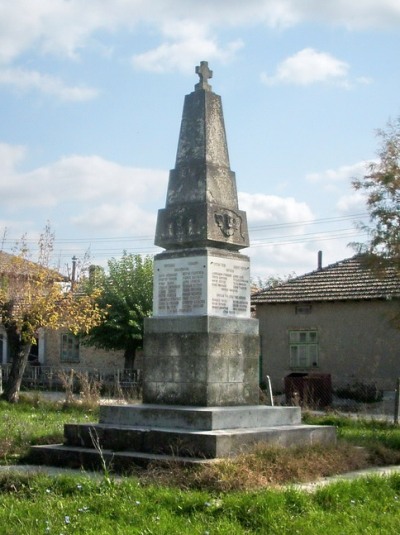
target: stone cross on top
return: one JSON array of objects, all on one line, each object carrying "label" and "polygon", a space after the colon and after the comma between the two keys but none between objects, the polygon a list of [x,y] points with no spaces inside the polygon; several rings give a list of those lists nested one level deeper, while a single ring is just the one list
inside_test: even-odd
[{"label": "stone cross on top", "polygon": [[209,69],[207,61],[201,61],[200,66],[196,66],[195,70],[196,74],[198,74],[200,79],[199,83],[195,85],[195,90],[198,90],[203,89],[209,91],[213,88],[208,84],[208,80],[212,78],[213,74],[213,71]]}]

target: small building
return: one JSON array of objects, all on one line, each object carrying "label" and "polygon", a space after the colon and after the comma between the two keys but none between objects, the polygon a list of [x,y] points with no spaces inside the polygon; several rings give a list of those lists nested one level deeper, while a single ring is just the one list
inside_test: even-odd
[{"label": "small building", "polygon": [[[29,358],[29,363],[35,366],[37,365],[49,367],[72,367],[76,369],[91,369],[124,368],[124,356],[123,351],[109,351],[87,346],[82,343],[79,337],[72,334],[66,331],[58,331],[46,329],[39,331],[36,345],[32,346]],[[6,365],[11,362],[11,358],[6,333],[4,328],[0,323],[0,365]]]},{"label": "small building", "polygon": [[[124,358],[123,351],[108,351],[86,346],[80,342],[80,338],[66,331],[56,331],[48,329],[40,329],[36,337],[37,344],[32,345],[29,361],[33,366],[58,367],[70,367],[86,369],[105,369],[124,368]],[[0,281],[7,285],[11,284],[15,286],[19,284],[23,285],[26,278],[43,268],[37,264],[23,258],[19,259],[13,255],[0,250]],[[0,365],[6,366],[11,362],[10,349],[5,328],[1,323],[0,317]],[[68,284],[68,280],[55,270],[49,270],[53,279],[63,284]]]},{"label": "small building", "polygon": [[298,277],[253,295],[252,303],[260,323],[261,349],[261,379],[270,376],[274,392],[284,392],[288,377],[329,378],[334,390],[349,385],[374,385],[381,390],[393,390],[400,373],[400,322],[395,325],[395,319],[400,313],[400,277],[394,270],[388,269],[379,277],[367,264],[363,256],[357,255]]}]

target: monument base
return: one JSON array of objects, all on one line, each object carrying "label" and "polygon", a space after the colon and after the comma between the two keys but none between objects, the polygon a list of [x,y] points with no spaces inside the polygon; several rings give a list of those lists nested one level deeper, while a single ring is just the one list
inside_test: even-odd
[{"label": "monument base", "polygon": [[325,444],[333,444],[336,439],[336,429],[332,426],[318,426],[302,425],[300,407],[276,407],[260,406],[234,407],[188,407],[164,406],[143,404],[123,406],[102,406],[100,410],[100,420],[98,424],[66,424],[64,430],[65,443],[60,445],[34,446],[31,451],[32,460],[38,463],[74,467],[101,468],[103,461],[109,462],[112,469],[118,472],[128,470],[135,464],[144,465],[156,461],[174,461],[187,464],[199,464],[215,459],[237,455],[260,443],[282,446]]},{"label": "monument base", "polygon": [[215,316],[183,316],[175,317],[147,318],[145,324],[143,403],[203,406],[227,406],[254,405],[258,404],[259,390],[259,349],[258,320],[247,318],[223,318]]}]

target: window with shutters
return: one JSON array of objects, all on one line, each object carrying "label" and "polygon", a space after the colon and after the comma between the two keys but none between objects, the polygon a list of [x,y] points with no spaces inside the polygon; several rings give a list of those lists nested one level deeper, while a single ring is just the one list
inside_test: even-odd
[{"label": "window with shutters", "polygon": [[61,347],[60,362],[79,362],[79,338],[71,333],[66,333],[61,335]]},{"label": "window with shutters", "polygon": [[289,334],[290,368],[316,368],[318,365],[318,332],[315,330],[290,330]]}]

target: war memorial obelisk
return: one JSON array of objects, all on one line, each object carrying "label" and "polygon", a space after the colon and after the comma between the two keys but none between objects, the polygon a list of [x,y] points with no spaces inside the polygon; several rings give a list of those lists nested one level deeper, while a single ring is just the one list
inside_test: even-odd
[{"label": "war memorial obelisk", "polygon": [[144,402],[199,406],[228,406],[258,404],[259,353],[258,320],[250,318],[250,261],[238,251],[249,246],[246,212],[239,210],[235,175],[230,169],[221,98],[213,92],[209,82],[212,72],[204,61],[196,70],[200,79],[193,92],[185,97],[175,168],[170,172],[166,205],[158,214],[155,244],[167,250],[154,258],[154,298],[153,317],[145,322],[145,337]]},{"label": "war memorial obelisk", "polygon": [[234,455],[259,442],[288,446],[295,444],[333,443],[336,439],[335,427],[302,425],[300,407],[275,407],[259,405],[258,370],[259,346],[258,321],[250,317],[250,279],[249,258],[238,251],[249,245],[246,215],[238,206],[235,176],[230,168],[220,96],[213,93],[208,82],[212,75],[205,61],[196,70],[200,79],[192,93],[186,96],[184,106],[175,167],[170,173],[166,205],[158,214],[155,243],[166,250],[156,256],[154,264],[154,315],[145,321],[143,403],[136,405],[101,405],[99,423],[69,424],[64,425],[64,444],[32,447],[32,460],[39,463],[102,468],[108,462],[115,471],[123,471],[133,465],[165,460],[187,463],[204,463],[209,459]]}]

